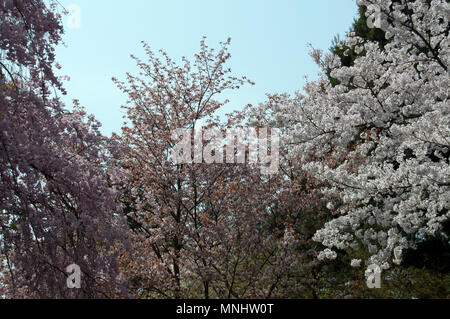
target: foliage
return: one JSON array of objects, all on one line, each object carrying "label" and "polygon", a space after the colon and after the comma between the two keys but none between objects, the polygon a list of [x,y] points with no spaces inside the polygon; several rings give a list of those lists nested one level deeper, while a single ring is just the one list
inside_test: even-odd
[{"label": "foliage", "polygon": [[[304,168],[315,177],[331,184],[326,193],[340,197],[341,203],[335,207],[336,217],[315,234],[314,238],[328,248],[319,255],[319,259],[334,259],[337,255],[332,249],[358,248],[360,243],[369,250],[370,257],[366,259],[366,265],[376,264],[385,270],[401,262],[407,249],[414,248],[426,237],[439,235],[449,215],[449,161],[448,64],[449,60],[448,39],[448,1],[360,1],[360,5],[376,4],[384,16],[383,30],[390,41],[384,47],[350,33],[345,45],[365,54],[355,59],[352,66],[344,66],[337,56],[327,55],[323,57],[318,49],[311,54],[322,69],[325,76],[305,86],[306,96],[299,94],[290,101],[270,109],[274,122],[283,124],[292,130],[284,139],[286,145],[293,145],[293,153],[301,156]],[[328,67],[332,70],[330,75],[340,83],[334,86],[326,75]],[[256,118],[268,112],[263,108],[253,110]],[[321,160],[325,155],[335,159],[332,165]]]},{"label": "foliage", "polygon": [[[221,123],[214,114],[228,102],[220,99],[222,93],[253,83],[245,77],[234,77],[228,67],[230,38],[217,49],[208,48],[204,38],[192,62],[183,57],[178,65],[162,50],[157,54],[143,41],[147,62],[133,56],[139,68],[139,75],[126,74],[126,81],[112,79],[129,99],[124,107],[127,119],[120,134],[106,139],[99,131],[100,123],[86,113],[75,99],[73,111],[67,112],[56,95],[65,92],[60,78],[54,75],[54,50],[63,32],[57,2],[41,0],[0,0],[0,296],[16,298],[375,298],[440,298],[449,296],[449,277],[450,119],[448,99],[449,77],[449,2],[445,0],[359,0],[359,14],[345,40],[335,39],[328,55],[313,49],[311,55],[322,71],[321,78],[304,86],[305,94],[273,94],[257,106],[248,105],[243,111],[231,114]],[[246,163],[224,163],[217,155],[217,139],[207,137],[206,131],[213,128],[224,134],[228,128],[281,128],[282,140],[278,172],[264,176],[258,164],[249,162],[250,146],[245,146]],[[188,142],[200,141],[205,159],[197,162],[195,152],[189,156],[192,162],[176,163],[173,151],[180,140],[179,128],[194,133]],[[363,265],[378,265],[382,270],[381,289],[368,289]],[[74,263],[82,268],[82,289],[66,289],[67,266]],[[380,8],[381,28],[369,28],[367,23],[375,8]],[[214,152],[213,164],[204,162]]]}]

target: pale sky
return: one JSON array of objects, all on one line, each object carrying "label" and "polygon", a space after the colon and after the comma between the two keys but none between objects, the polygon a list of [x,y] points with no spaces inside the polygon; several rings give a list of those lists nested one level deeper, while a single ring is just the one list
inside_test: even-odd
[{"label": "pale sky", "polygon": [[200,40],[206,35],[208,47],[218,47],[219,42],[231,37],[231,57],[229,65],[236,76],[245,75],[255,82],[256,86],[249,86],[225,96],[231,101],[222,114],[241,108],[249,103],[256,104],[264,101],[266,93],[294,92],[303,88],[305,75],[312,80],[317,78],[318,69],[308,54],[308,42],[315,48],[328,50],[334,35],[339,34],[343,39],[357,13],[356,0],[236,0],[220,1],[192,0],[188,1],[174,0],[155,1],[151,0],[58,0],[64,7],[80,9],[79,28],[75,18],[69,21],[67,17],[63,17],[66,31],[64,37],[65,46],[57,47],[56,60],[63,66],[59,73],[69,75],[71,80],[64,84],[69,94],[63,100],[68,103],[75,98],[102,122],[102,132],[109,136],[113,131],[119,132],[123,122],[121,106],[128,98],[111,82],[111,77],[125,79],[125,72],[137,74],[137,68],[130,54],[146,59],[140,42],[144,40],[156,51],[163,48],[177,63],[183,55],[189,58],[198,51]]}]

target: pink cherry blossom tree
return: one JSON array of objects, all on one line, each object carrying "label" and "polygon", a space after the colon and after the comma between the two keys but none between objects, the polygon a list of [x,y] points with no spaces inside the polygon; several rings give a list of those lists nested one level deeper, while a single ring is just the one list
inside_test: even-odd
[{"label": "pink cherry blossom tree", "polygon": [[[177,141],[173,134],[178,129],[187,129],[193,133],[195,129],[216,127],[221,132],[244,124],[242,113],[230,118],[226,124],[222,124],[214,118],[214,112],[226,103],[218,100],[222,92],[229,89],[235,89],[249,81],[245,77],[237,78],[229,75],[230,71],[226,64],[230,56],[227,50],[229,41],[222,43],[218,51],[209,48],[202,39],[200,50],[193,63],[184,58],[181,66],[172,61],[165,52],[161,51],[162,59],[155,55],[148,45],[144,44],[148,57],[148,63],[135,58],[141,71],[138,77],[127,73],[128,83],[115,80],[118,85],[129,97],[129,102],[125,107],[130,124],[123,127],[122,136],[115,136],[121,144],[130,146],[120,165],[130,170],[130,178],[123,182],[124,194],[123,201],[129,209],[127,215],[132,232],[134,251],[122,253],[122,270],[127,278],[131,289],[137,297],[192,298],[261,298],[287,296],[288,291],[293,297],[303,286],[295,282],[290,269],[298,269],[302,267],[303,254],[298,254],[296,250],[300,245],[291,223],[283,217],[282,226],[275,231],[270,228],[271,211],[286,183],[284,174],[263,175],[258,166],[248,164],[232,164],[223,162],[208,164],[204,162],[176,163],[170,155]],[[305,201],[296,201],[299,205]],[[204,141],[203,146],[209,145]]]},{"label": "pink cherry blossom tree", "polygon": [[[62,91],[61,81],[53,74],[54,60],[54,47],[61,41],[62,27],[55,1],[28,0],[24,1],[6,0],[0,2],[0,215],[0,267],[3,283],[0,287],[0,295],[15,297],[61,298],[66,297],[109,297],[122,293],[118,280],[118,266],[113,246],[118,241],[125,243],[123,233],[123,218],[116,200],[117,194],[113,188],[108,187],[108,178],[114,180],[120,172],[112,169],[106,169],[114,159],[115,146],[103,138],[98,129],[100,124],[75,103],[73,112],[66,112],[51,90]],[[66,266],[77,264],[81,269],[81,289],[68,289]]]}]

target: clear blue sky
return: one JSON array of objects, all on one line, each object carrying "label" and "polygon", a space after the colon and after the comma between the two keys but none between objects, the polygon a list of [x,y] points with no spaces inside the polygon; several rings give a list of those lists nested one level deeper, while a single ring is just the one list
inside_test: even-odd
[{"label": "clear blue sky", "polygon": [[230,66],[234,75],[245,75],[255,82],[255,86],[248,86],[227,96],[231,101],[223,113],[238,109],[249,103],[256,104],[265,100],[265,93],[294,92],[303,88],[305,75],[312,79],[316,79],[318,70],[308,53],[308,43],[319,49],[328,50],[336,33],[343,37],[350,27],[357,12],[356,0],[229,0],[225,1],[205,0],[130,0],[126,1],[112,0],[59,0],[67,8],[73,3],[81,9],[80,28],[69,28],[67,17],[63,17],[65,29],[64,46],[57,47],[56,58],[62,67],[58,74],[68,74],[72,79],[64,84],[69,94],[63,100],[70,105],[73,98],[79,99],[82,104],[102,122],[102,132],[109,136],[113,131],[119,132],[123,122],[122,116],[124,112],[120,107],[127,99],[112,82],[110,77],[125,78],[125,72],[137,74],[137,68],[130,54],[145,58],[140,41],[145,40],[155,50],[164,49],[177,63],[182,56],[191,57],[198,51],[201,38],[206,35],[209,47],[217,47],[219,41],[225,41],[228,37],[232,37]]}]

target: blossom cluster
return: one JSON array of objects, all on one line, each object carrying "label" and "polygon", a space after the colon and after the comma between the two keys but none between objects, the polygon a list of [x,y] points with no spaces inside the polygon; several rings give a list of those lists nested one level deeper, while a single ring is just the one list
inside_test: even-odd
[{"label": "blossom cluster", "polygon": [[[450,4],[444,0],[389,1],[381,0],[360,0],[359,5],[378,8],[383,20],[381,27],[389,41],[383,48],[376,42],[365,40],[350,32],[344,44],[359,54],[352,66],[344,66],[338,56],[324,55],[317,49],[311,53],[324,74],[316,81],[308,83],[304,88],[305,95],[299,93],[292,97],[282,94],[277,100],[249,109],[250,118],[259,123],[269,123],[286,128],[281,143],[290,147],[292,156],[301,156],[304,169],[329,185],[326,192],[340,197],[339,204],[327,207],[338,215],[315,234],[314,239],[327,247],[318,257],[332,259],[337,256],[332,250],[365,247],[371,255],[366,264],[377,264],[383,269],[389,268],[392,263],[401,263],[403,251],[415,247],[420,240],[437,234],[449,217],[450,179],[449,157],[450,153],[450,109],[448,100],[450,81],[448,68],[450,61],[449,34],[449,20]],[[340,82],[336,85],[331,84],[326,72]],[[351,265],[356,266],[360,263],[355,260]]]}]

